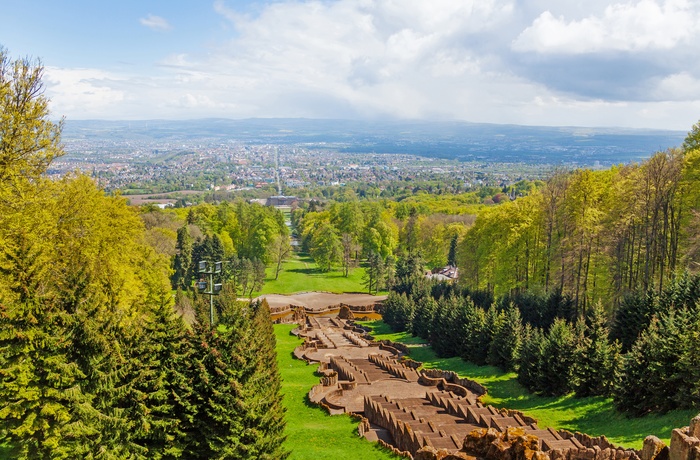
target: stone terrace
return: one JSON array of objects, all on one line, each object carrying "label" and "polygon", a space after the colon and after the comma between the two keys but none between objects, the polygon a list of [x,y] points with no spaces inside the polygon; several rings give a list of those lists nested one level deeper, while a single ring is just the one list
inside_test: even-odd
[{"label": "stone terrace", "polygon": [[[350,321],[332,317],[303,316],[299,329],[293,331],[306,341],[293,352],[297,358],[319,364],[320,383],[309,391],[309,401],[322,405],[332,414],[351,413],[361,417],[359,433],[370,440],[380,442],[400,454],[411,457],[417,455],[421,458],[444,458],[440,451],[455,455],[459,458],[484,456],[477,446],[485,445],[488,450],[497,445],[504,449],[516,439],[526,440],[529,451],[541,460],[639,460],[642,452],[613,446],[603,437],[594,438],[580,433],[538,428],[536,420],[516,411],[485,406],[479,401],[487,389],[472,380],[461,378],[452,372],[432,369],[416,371],[420,363],[403,359],[398,344],[372,342],[364,332]],[[689,454],[672,460],[700,460],[700,453],[695,459],[696,440],[682,432],[691,442],[687,442]],[[649,455],[642,460],[668,460]],[[520,460],[504,453],[503,459]],[[694,427],[685,431],[695,433]]]}]

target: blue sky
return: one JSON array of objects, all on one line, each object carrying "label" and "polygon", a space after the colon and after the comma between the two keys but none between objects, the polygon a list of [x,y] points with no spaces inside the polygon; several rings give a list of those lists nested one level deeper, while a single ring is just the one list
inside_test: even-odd
[{"label": "blue sky", "polygon": [[276,117],[456,120],[537,125],[614,126],[688,130],[700,117],[700,2],[693,0],[587,0],[332,0],[314,1],[172,0],[166,1],[0,0],[3,17],[0,42],[13,57],[28,56],[40,58],[45,66],[46,93],[51,99],[52,114],[70,119],[165,119]]}]

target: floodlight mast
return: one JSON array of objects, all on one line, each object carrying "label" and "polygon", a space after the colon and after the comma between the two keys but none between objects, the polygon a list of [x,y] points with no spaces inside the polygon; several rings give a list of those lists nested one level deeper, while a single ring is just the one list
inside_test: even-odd
[{"label": "floodlight mast", "polygon": [[222,262],[199,261],[198,270],[200,274],[209,276],[209,282],[203,281],[198,282],[197,285],[201,293],[210,297],[210,324],[212,328],[214,325],[214,316],[213,297],[219,294],[222,288],[222,284],[220,283],[214,284],[213,280],[214,274],[220,274],[222,270]]}]

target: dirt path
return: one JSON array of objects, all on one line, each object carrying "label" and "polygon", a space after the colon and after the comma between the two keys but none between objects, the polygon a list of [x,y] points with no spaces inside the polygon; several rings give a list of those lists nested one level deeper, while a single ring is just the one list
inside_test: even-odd
[{"label": "dirt path", "polygon": [[305,293],[299,293],[290,295],[268,294],[260,296],[256,300],[265,298],[271,308],[289,306],[300,306],[310,310],[325,310],[330,306],[335,306],[341,304],[352,306],[362,306],[373,305],[386,299],[387,296],[377,296],[368,294],[356,293],[349,293],[337,294],[325,292],[309,292]]}]

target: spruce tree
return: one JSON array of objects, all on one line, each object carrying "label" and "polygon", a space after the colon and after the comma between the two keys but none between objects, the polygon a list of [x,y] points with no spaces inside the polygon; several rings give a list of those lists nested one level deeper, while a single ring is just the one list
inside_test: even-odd
[{"label": "spruce tree", "polygon": [[172,285],[174,289],[181,289],[187,291],[191,285],[193,273],[192,272],[193,246],[193,242],[188,229],[187,225],[184,225],[177,230],[177,241],[176,245],[177,253],[173,262],[173,266]]},{"label": "spruce tree", "polygon": [[250,458],[274,460],[286,458],[288,454],[281,446],[285,438],[283,434],[285,424],[281,393],[281,381],[277,365],[276,342],[268,305],[264,300],[246,307],[253,310],[251,325],[244,332],[242,338],[239,333],[233,335],[241,338],[232,341],[233,348],[232,352],[244,357],[244,369],[241,376],[242,390],[242,404],[244,423],[244,429],[236,454],[237,458]]},{"label": "spruce tree", "polygon": [[146,449],[148,459],[181,458],[186,442],[184,428],[197,409],[189,404],[192,391],[186,376],[186,357],[185,326],[181,317],[175,314],[169,302],[163,301],[158,305],[144,318],[143,327],[137,329],[138,333],[132,334],[129,341],[129,373],[125,375],[128,388],[124,403],[127,409],[127,415],[133,423],[131,442]]},{"label": "spruce tree", "polygon": [[71,317],[51,302],[29,302],[21,305],[0,306],[0,418],[2,425],[0,440],[14,446],[13,458],[26,459],[70,458],[81,451],[76,445],[95,433],[95,429],[81,419],[76,408],[89,403],[89,397],[82,392],[81,385],[86,376],[70,358],[72,346],[71,333]]},{"label": "spruce tree", "polygon": [[672,311],[653,318],[649,326],[640,336],[624,359],[620,380],[614,392],[614,402],[618,409],[639,416],[652,412],[665,412],[679,407],[679,400],[687,400],[686,396],[689,392],[689,386],[694,386],[696,382],[687,382],[684,370],[684,351],[688,349],[689,340],[693,333],[693,328],[687,310],[683,309],[678,311]]},{"label": "spruce tree", "polygon": [[523,343],[520,352],[518,370],[518,382],[520,383],[531,392],[537,392],[542,386],[541,382],[544,375],[543,367],[546,365],[544,358],[546,342],[546,337],[540,328],[534,328],[528,324],[526,324],[523,331]]},{"label": "spruce tree", "polygon": [[196,407],[196,414],[184,428],[187,442],[184,448],[183,457],[190,459],[237,458],[233,454],[241,440],[241,435],[244,429],[241,406],[242,402],[242,390],[239,380],[241,371],[240,364],[233,365],[239,358],[229,354],[230,345],[219,331],[210,327],[207,323],[196,323],[188,337],[189,347],[187,377],[192,386],[192,395],[188,402],[191,407]]},{"label": "spruce tree", "polygon": [[606,317],[602,304],[598,303],[588,309],[584,322],[584,334],[576,354],[576,363],[574,369],[575,378],[573,388],[577,396],[581,397],[592,396],[609,396],[612,391],[616,374],[618,370],[620,355],[620,342],[610,343]]},{"label": "spruce tree", "polygon": [[511,303],[501,316],[500,320],[496,326],[493,338],[489,350],[488,363],[498,367],[505,371],[511,371],[516,370],[520,351],[522,344],[523,328],[520,311]]},{"label": "spruce tree", "polygon": [[572,389],[574,376],[573,371],[578,343],[577,331],[573,326],[563,319],[556,319],[548,332],[544,346],[542,361],[544,365],[540,367],[541,374],[538,380],[540,386],[539,391],[546,395],[557,396],[569,393]]}]

